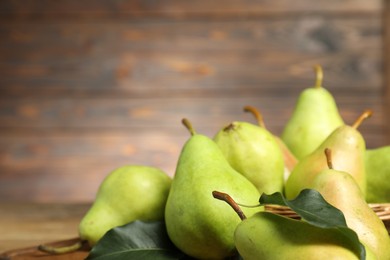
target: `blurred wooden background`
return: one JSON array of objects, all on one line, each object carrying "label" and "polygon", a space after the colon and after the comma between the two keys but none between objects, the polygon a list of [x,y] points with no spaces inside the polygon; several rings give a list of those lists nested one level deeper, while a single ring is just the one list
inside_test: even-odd
[{"label": "blurred wooden background", "polygon": [[351,124],[364,109],[372,108],[375,114],[360,127],[369,148],[390,144],[390,1],[373,0],[315,1],[304,0],[240,1],[225,0],[197,1],[72,0],[1,0],[0,8],[0,201],[75,202],[92,201],[102,179],[112,170],[125,164],[139,164],[156,166],[173,175],[180,150],[189,135],[179,121],[184,117],[189,118],[199,133],[203,133],[212,137],[221,127],[234,120],[254,121],[251,116],[242,112],[243,105],[253,105],[260,109],[270,130],[279,135],[291,113],[298,94],[305,88],[314,85],[313,65],[319,63],[324,69],[324,86],[333,93],[345,121]]}]

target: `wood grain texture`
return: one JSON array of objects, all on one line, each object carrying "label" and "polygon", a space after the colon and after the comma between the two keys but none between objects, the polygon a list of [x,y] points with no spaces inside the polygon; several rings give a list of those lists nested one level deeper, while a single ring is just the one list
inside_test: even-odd
[{"label": "wood grain texture", "polygon": [[[386,118],[384,118],[385,123],[383,128],[386,133],[390,133],[390,112],[389,114],[390,108],[390,0],[384,0],[384,15],[383,20],[384,34],[383,38],[384,54],[384,68],[383,72],[384,84],[384,88],[382,92],[384,96],[383,109],[385,112]],[[390,134],[386,134],[386,144],[390,144]]]},{"label": "wood grain texture", "polygon": [[381,78],[380,70],[381,64],[381,21],[379,17],[364,19],[353,19],[307,17],[290,20],[243,21],[239,22],[231,21],[208,22],[204,21],[131,22],[117,23],[112,22],[82,23],[64,23],[10,24],[0,25],[0,31],[4,36],[0,46],[0,85],[3,96],[34,95],[83,94],[88,96],[92,95],[128,95],[137,96],[174,95],[203,94],[209,96],[207,91],[213,91],[221,95],[253,88],[288,90],[292,82],[304,86],[311,84],[313,63],[321,63],[325,71],[325,84],[337,88],[355,87],[364,88],[381,88]]},{"label": "wood grain texture", "polygon": [[100,0],[96,1],[92,0],[80,1],[71,0],[69,1],[55,1],[45,0],[37,2],[33,0],[3,0],[0,6],[1,19],[13,20],[30,19],[91,19],[102,18],[106,19],[131,18],[169,17],[174,19],[201,18],[211,18],[232,17],[237,18],[279,16],[298,15],[308,13],[314,13],[335,15],[372,15],[373,12],[377,13],[381,11],[383,1],[377,0],[366,1],[362,0],[332,1],[321,0],[314,3],[308,0],[296,0],[293,5],[289,0],[267,1],[268,0],[254,1],[247,0],[241,1],[227,0],[205,1],[182,1],[174,0],[152,1],[132,0],[128,1],[114,0]]},{"label": "wood grain texture", "polygon": [[294,6],[284,0],[272,1],[127,1],[29,1],[5,0],[0,3],[0,201],[91,201],[100,182],[109,171],[124,164],[145,164],[159,167],[172,176],[182,146],[189,135],[180,124],[182,117],[188,117],[200,132],[212,137],[221,127],[234,120],[255,120],[242,112],[243,105],[257,106],[264,115],[268,129],[279,135],[291,112],[300,91],[314,84],[313,64],[322,64],[325,74],[324,85],[335,97],[342,115],[347,123],[352,123],[365,108],[374,109],[374,116],[360,127],[369,148],[384,145],[390,136],[386,123],[389,98],[384,98],[384,56],[384,24],[381,16],[385,6],[378,0],[368,2],[360,0],[311,2],[306,0],[294,1]]},{"label": "wood grain texture", "polygon": [[[0,204],[1,215],[0,213],[0,227],[2,234],[0,238],[0,253],[10,250],[19,249],[38,246],[40,244],[71,239],[78,237],[78,225],[81,219],[87,211],[90,205],[88,204],[65,204],[57,203],[53,204],[49,203],[44,204],[26,203],[20,203],[16,204],[4,202]],[[10,258],[13,259],[20,259],[18,258]]]},{"label": "wood grain texture", "polygon": [[[78,223],[88,209],[90,204],[68,204],[58,203],[54,204],[46,203],[19,203],[8,204],[10,203],[0,203],[0,227],[3,233],[0,237],[0,260],[32,260],[36,259],[49,260],[72,260],[85,259],[90,249],[86,246],[77,252],[63,255],[49,255],[37,251],[36,247],[41,244],[56,246],[70,245],[76,240]],[[382,220],[386,226],[388,231],[390,232],[389,220]],[[279,207],[278,211],[281,211]]]}]

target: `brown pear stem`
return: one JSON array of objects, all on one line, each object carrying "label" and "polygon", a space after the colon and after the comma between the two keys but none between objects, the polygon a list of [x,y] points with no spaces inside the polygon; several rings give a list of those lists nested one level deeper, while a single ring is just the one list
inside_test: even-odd
[{"label": "brown pear stem", "polygon": [[38,246],[38,250],[46,253],[59,255],[60,254],[64,254],[74,252],[80,249],[86,242],[85,240],[80,240],[73,244],[68,246],[61,247],[57,247],[45,245],[40,245]]},{"label": "brown pear stem", "polygon": [[332,158],[332,156],[331,149],[327,148],[324,149],[326,150],[324,150],[327,162],[328,167],[329,169],[333,169]]},{"label": "brown pear stem", "polygon": [[365,119],[370,117],[373,113],[374,112],[370,109],[368,109],[364,111],[353,124],[352,127],[356,129],[357,129]]},{"label": "brown pear stem", "polygon": [[245,112],[249,112],[253,114],[259,125],[260,126],[264,128],[266,128],[263,118],[263,117],[259,110],[252,106],[245,106],[244,109]]},{"label": "brown pear stem", "polygon": [[315,86],[313,87],[317,88],[321,88],[322,87],[323,77],[323,71],[321,66],[317,64],[317,65],[314,66],[314,68],[316,75],[316,79]]},{"label": "brown pear stem", "polygon": [[182,120],[182,124],[187,128],[192,136],[196,134],[196,133],[191,123],[187,118],[183,118]]},{"label": "brown pear stem", "polygon": [[226,193],[221,192],[217,191],[213,191],[212,194],[214,198],[224,201],[228,204],[230,205],[240,218],[241,220],[245,220],[246,218],[245,214],[243,212],[239,206],[234,200],[231,196]]},{"label": "brown pear stem", "polygon": [[236,128],[234,127],[236,127],[234,123],[233,122],[231,123],[225,127],[224,126],[223,131],[226,131],[227,132],[232,130]]}]

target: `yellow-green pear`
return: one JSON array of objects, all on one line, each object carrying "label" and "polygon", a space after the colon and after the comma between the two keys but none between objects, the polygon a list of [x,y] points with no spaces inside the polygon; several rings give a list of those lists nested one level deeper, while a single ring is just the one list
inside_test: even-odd
[{"label": "yellow-green pear", "polygon": [[[229,193],[239,202],[250,205],[258,204],[260,194],[254,185],[242,175],[232,168],[215,142],[210,138],[204,135],[196,133],[188,120],[183,119],[183,123],[191,131],[191,136],[184,145],[180,154],[167,202],[165,212],[165,221],[168,235],[174,244],[182,251],[188,255],[200,259],[222,259],[236,253],[233,237],[235,228],[240,221],[229,206],[216,200],[212,196],[212,191],[219,190]],[[249,217],[260,209],[254,208],[244,210]]]},{"label": "yellow-green pear", "polygon": [[254,184],[258,190],[260,194],[265,193],[270,194],[276,192],[282,192],[284,185],[284,162],[282,152],[272,133],[263,127],[246,122],[234,121],[222,129],[215,135],[214,140],[217,144],[231,166]]},{"label": "yellow-green pear", "polygon": [[333,164],[336,169],[347,172],[352,175],[358,184],[364,195],[366,192],[366,178],[364,161],[365,151],[366,150],[365,141],[363,137],[357,128],[361,124],[363,120],[371,115],[372,111],[366,109],[359,117],[352,126],[346,125],[341,126],[332,132],[317,149],[307,156],[299,161],[290,175],[285,185],[285,194],[288,199],[292,199],[296,197],[300,191],[310,186],[310,184],[318,173],[323,170],[328,168],[323,152],[327,148],[331,149],[334,155]]},{"label": "yellow-green pear", "polygon": [[330,92],[321,86],[322,84],[323,73],[321,67],[317,65],[315,68],[317,73],[317,78],[315,86],[304,90],[299,96],[291,116],[284,128],[282,133],[281,138],[287,146],[298,159],[299,160],[305,157],[311,153],[338,127],[344,124],[344,123],[339,113],[336,102]]},{"label": "yellow-green pear", "polygon": [[160,221],[164,219],[165,206],[169,191],[172,179],[163,171],[155,167],[138,165],[127,165],[118,168],[109,173],[101,183],[97,192],[95,200],[90,208],[82,219],[79,225],[79,233],[80,241],[70,246],[58,248],[44,245],[40,245],[38,249],[45,252],[53,254],[60,254],[72,252],[78,249],[86,242],[93,247],[104,235],[108,231],[113,228],[127,224],[136,220],[149,221]]},{"label": "yellow-green pear", "polygon": [[366,201],[369,203],[390,203],[390,182],[388,181],[390,178],[390,145],[387,146],[379,147],[372,149],[367,149],[365,155],[365,164],[367,184]]},{"label": "yellow-green pear", "polygon": [[[265,211],[261,211],[247,218],[238,203],[228,194],[218,191],[213,191],[213,197],[219,200],[226,202],[237,214],[242,221],[237,227],[234,234],[234,239],[237,250],[242,259],[249,260],[272,260],[276,259],[281,260],[298,259],[321,259],[319,260],[338,259],[342,260],[349,259],[359,259],[359,255],[353,242],[346,237],[336,228],[331,228],[327,229],[314,226],[303,220],[297,220],[284,216]],[[377,259],[371,250],[365,245],[366,253],[366,260],[372,260]]]},{"label": "yellow-green pear", "polygon": [[164,172],[158,168],[147,166],[130,165],[123,166],[113,171],[104,179],[99,188],[94,202],[89,210],[79,224],[79,234],[81,239],[88,241],[90,245],[94,245],[106,232],[112,228],[126,224],[136,220],[150,221],[163,220],[164,218],[165,205],[168,195],[171,183],[171,178]]},{"label": "yellow-green pear", "polygon": [[364,195],[354,178],[348,173],[343,171],[339,171],[333,163],[337,155],[330,155],[331,149],[325,149],[326,153],[326,160],[328,168],[320,172],[313,180],[309,188],[318,190],[327,202],[343,212],[348,227],[356,232],[361,242],[372,251],[375,256],[380,260],[386,260],[390,259],[390,238],[388,232],[384,223],[365,201]]},{"label": "yellow-green pear", "polygon": [[[298,162],[298,160],[296,157],[290,150],[280,137],[274,134],[273,135],[273,136],[279,147],[281,151],[283,156],[284,166],[285,170],[284,171],[284,178],[286,181],[288,177],[291,173],[295,166]],[[245,112],[250,112],[256,119],[259,126],[265,129],[267,129],[264,122],[263,117],[260,111],[254,107],[252,106],[245,106],[244,109]]]},{"label": "yellow-green pear", "polygon": [[[353,259],[358,260],[358,256],[353,250],[353,246],[348,240],[341,236],[339,231],[335,229],[325,229],[313,226],[306,222],[300,220],[296,220],[268,212],[258,212],[255,215],[244,220],[238,225],[234,235],[235,243],[238,251],[241,257],[246,260],[288,260],[292,259],[299,260],[315,259],[324,260],[334,259],[345,260]],[[376,259],[366,246],[366,260]]]}]

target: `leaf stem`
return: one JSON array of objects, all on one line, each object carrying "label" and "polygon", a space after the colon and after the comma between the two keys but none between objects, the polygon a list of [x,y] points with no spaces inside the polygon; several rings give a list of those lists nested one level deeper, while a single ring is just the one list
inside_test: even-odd
[{"label": "leaf stem", "polygon": [[261,204],[251,205],[246,205],[239,203],[236,202],[237,205],[243,207],[248,208],[252,208],[261,207],[262,205]]}]

